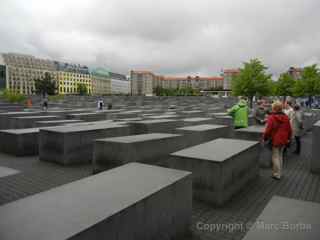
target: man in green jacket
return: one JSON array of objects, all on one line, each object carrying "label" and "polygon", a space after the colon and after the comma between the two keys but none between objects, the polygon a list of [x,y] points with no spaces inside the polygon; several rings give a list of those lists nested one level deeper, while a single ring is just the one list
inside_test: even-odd
[{"label": "man in green jacket", "polygon": [[240,98],[240,101],[230,109],[229,108],[228,113],[231,117],[232,116],[234,123],[234,127],[235,129],[246,128],[248,127],[248,119],[249,109],[247,103],[247,102],[244,98]]}]

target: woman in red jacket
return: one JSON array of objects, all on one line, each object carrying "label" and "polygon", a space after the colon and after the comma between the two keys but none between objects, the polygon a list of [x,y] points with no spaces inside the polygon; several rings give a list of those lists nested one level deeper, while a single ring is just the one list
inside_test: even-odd
[{"label": "woman in red jacket", "polygon": [[263,135],[263,141],[271,140],[272,146],[272,160],[273,166],[272,168],[273,172],[272,177],[277,180],[280,180],[281,176],[281,172],[283,160],[283,152],[285,147],[290,141],[292,135],[292,131],[290,121],[287,115],[283,113],[283,106],[281,102],[275,102],[272,106],[272,112],[269,116],[267,120],[267,125],[265,131]]}]

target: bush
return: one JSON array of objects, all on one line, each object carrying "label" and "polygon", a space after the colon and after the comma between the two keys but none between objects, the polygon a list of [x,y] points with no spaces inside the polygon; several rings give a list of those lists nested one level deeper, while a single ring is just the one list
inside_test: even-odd
[{"label": "bush", "polygon": [[0,97],[7,101],[11,103],[24,103],[26,101],[27,97],[25,95],[15,92],[8,90],[4,90],[0,92]]}]

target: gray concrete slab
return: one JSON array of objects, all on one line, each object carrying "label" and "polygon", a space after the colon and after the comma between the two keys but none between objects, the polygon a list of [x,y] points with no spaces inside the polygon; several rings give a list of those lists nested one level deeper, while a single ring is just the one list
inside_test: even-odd
[{"label": "gray concrete slab", "polygon": [[0,166],[0,178],[5,177],[16,174],[18,174],[20,171],[10,168]]},{"label": "gray concrete slab", "polygon": [[213,118],[201,117],[194,117],[192,118],[186,118],[182,119],[183,122],[185,126],[199,125],[204,124],[214,124],[214,122]]},{"label": "gray concrete slab", "polygon": [[178,128],[183,126],[183,122],[178,120],[168,119],[153,119],[151,120],[146,120],[134,122],[129,123],[131,127],[133,135],[134,134],[157,133],[173,133],[174,129]]},{"label": "gray concrete slab", "polygon": [[58,126],[68,124],[83,123],[83,121],[81,120],[68,120],[64,119],[66,120],[61,120],[45,121],[38,121],[35,123],[35,127],[41,127]]},{"label": "gray concrete slab", "polygon": [[96,140],[94,146],[94,151],[93,166],[94,172],[98,172],[115,167],[131,162],[138,162],[151,164],[155,164],[162,158],[169,157],[169,154],[182,149],[185,143],[183,135],[159,133],[151,133],[149,134],[143,134],[120,137],[100,139]]},{"label": "gray concrete slab", "polygon": [[0,133],[0,151],[5,153],[10,154],[17,156],[21,156],[36,155],[38,154],[38,139],[39,129],[37,128],[29,128],[25,129],[19,129],[1,130]]},{"label": "gray concrete slab", "polygon": [[243,240],[267,240],[271,239],[276,240],[299,240],[303,239],[314,240],[318,240],[320,235],[320,225],[319,221],[320,211],[320,204],[312,202],[304,201],[276,196],[274,196],[267,205]]},{"label": "gray concrete slab", "polygon": [[210,142],[202,144],[179,151],[175,153],[171,154],[171,158],[167,161],[166,166],[172,168],[190,171],[193,173],[193,192],[195,198],[203,201],[217,205],[222,205],[229,200],[238,192],[245,187],[248,182],[258,176],[259,171],[258,162],[259,146],[258,142],[242,140],[228,139],[217,139]]},{"label": "gray concrete slab", "polygon": [[36,127],[36,123],[37,121],[41,121],[58,120],[62,118],[60,116],[46,115],[41,115],[39,116],[26,116],[10,118],[9,121],[10,129],[17,129],[32,128]]},{"label": "gray concrete slab", "polygon": [[39,156],[40,160],[59,163],[64,165],[84,163],[90,163],[93,157],[93,143],[95,139],[110,137],[130,135],[130,128],[126,125],[106,122],[108,123],[102,124],[80,125],[69,125],[49,128],[40,130],[39,139]]},{"label": "gray concrete slab", "polygon": [[[253,125],[255,126],[250,126],[247,128],[239,129],[234,131],[234,138],[247,140],[256,141],[261,141],[263,132],[264,132],[265,128],[265,126],[261,126]],[[271,148],[269,146],[260,144],[259,165],[260,167],[265,168],[270,168],[272,164],[271,158],[272,158]]]},{"label": "gray concrete slab", "polygon": [[318,144],[320,141],[320,121],[319,121],[315,124],[314,124],[312,132],[312,150],[311,167],[311,172],[316,173],[320,173],[320,149],[318,145]]},{"label": "gray concrete slab", "polygon": [[90,239],[103,239],[114,240],[118,239],[143,240],[155,239],[165,235],[167,239],[182,238],[189,234],[189,227],[191,222],[192,204],[191,173],[136,163],[133,163],[89,177],[10,203],[0,207],[0,240],[33,240],[37,239],[56,240],[71,239],[75,240]]},{"label": "gray concrete slab", "polygon": [[10,129],[10,121],[7,121],[11,118],[16,117],[28,116],[45,115],[45,112],[39,111],[18,111],[16,112],[8,112],[0,113],[0,129]]},{"label": "gray concrete slab", "polygon": [[196,145],[213,140],[218,138],[227,137],[230,135],[231,128],[228,126],[223,125],[207,124],[202,124],[200,125],[196,125],[180,128],[175,129],[175,133],[184,135],[185,141],[185,147],[188,147]]}]

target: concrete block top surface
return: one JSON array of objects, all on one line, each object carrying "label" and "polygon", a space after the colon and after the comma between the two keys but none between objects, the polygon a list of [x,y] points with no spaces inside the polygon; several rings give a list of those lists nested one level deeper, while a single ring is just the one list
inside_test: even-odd
[{"label": "concrete block top surface", "polygon": [[201,132],[202,131],[206,131],[216,129],[222,128],[226,128],[229,126],[223,125],[207,124],[203,124],[199,125],[191,126],[181,128],[177,128],[177,130],[188,131],[197,131]]},{"label": "concrete block top surface", "polygon": [[194,122],[205,121],[214,120],[211,118],[206,118],[196,117],[194,118],[189,118],[181,119],[185,122]]},{"label": "concrete block top surface", "polygon": [[250,126],[246,128],[238,129],[237,128],[236,132],[250,132],[259,133],[263,133],[265,129],[265,126],[259,126],[253,125],[255,126]]},{"label": "concrete block top surface", "polygon": [[169,138],[174,138],[182,135],[175,134],[171,134],[155,133],[151,133],[149,134],[145,134],[133,135],[121,137],[117,137],[100,139],[99,139],[95,141],[110,142],[126,143],[143,142],[153,140],[157,140]]},{"label": "concrete block top surface", "polygon": [[163,119],[170,118],[174,118],[178,117],[178,115],[172,114],[168,114],[164,115],[160,115],[154,116],[150,116],[147,118],[154,119]]},{"label": "concrete block top surface", "polygon": [[84,121],[78,120],[50,120],[48,121],[39,121],[36,123],[40,123],[44,124],[49,123],[47,124],[54,123],[79,123]]},{"label": "concrete block top surface", "polygon": [[[320,225],[319,221],[320,211],[320,205],[319,203],[304,201],[282,197],[274,196],[269,202],[257,220],[257,225],[262,228],[255,227],[254,225],[244,238],[244,240],[267,240],[271,239],[280,240],[288,240],[286,239],[294,240],[303,239],[314,240],[318,240],[320,235]],[[270,229],[271,223],[275,227],[271,231]],[[289,225],[289,229],[287,228],[281,229],[281,227],[285,227]],[[280,229],[276,229],[277,226]]]},{"label": "concrete block top surface", "polygon": [[165,123],[178,122],[177,120],[165,119],[154,119],[150,120],[146,120],[134,122],[132,123],[145,124],[152,124]]},{"label": "concrete block top surface", "polygon": [[15,119],[47,119],[54,118],[58,118],[58,116],[48,115],[42,115],[40,116],[27,116],[15,117]]},{"label": "concrete block top surface", "polygon": [[109,123],[101,124],[96,124],[80,125],[81,123],[78,125],[71,125],[73,124],[60,126],[54,127],[40,129],[42,130],[54,132],[66,133],[77,132],[83,132],[95,130],[99,130],[115,128],[120,128],[127,127],[127,125],[124,125],[115,123],[107,122]]},{"label": "concrete block top surface", "polygon": [[15,129],[1,130],[0,132],[8,133],[13,134],[17,134],[17,135],[21,134],[34,133],[39,132],[39,128],[27,128],[23,129]]},{"label": "concrete block top surface", "polygon": [[35,112],[30,111],[30,112],[21,111],[19,112],[6,112],[0,113],[0,116],[12,116],[27,115],[31,115],[45,113],[43,112],[39,112],[41,111]]},{"label": "concrete block top surface", "polygon": [[240,153],[258,144],[258,142],[254,141],[231,139],[220,138],[215,140],[202,144],[181,150],[170,155],[180,157],[199,159],[216,162],[223,162]]},{"label": "concrete block top surface", "polygon": [[136,163],[131,163],[90,177],[88,177],[74,182],[4,205],[0,207],[0,240],[27,240],[44,239],[48,240],[67,239],[83,231],[158,192],[162,189],[192,174],[184,171],[171,169]]},{"label": "concrete block top surface", "polygon": [[319,127],[320,127],[320,121],[319,121],[315,123],[314,126]]},{"label": "concrete block top surface", "polygon": [[[16,174],[20,172],[20,171],[10,168],[0,166],[0,178],[3,177],[4,177]],[[1,237],[1,232],[0,235]]]}]

